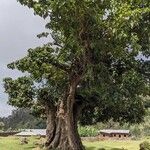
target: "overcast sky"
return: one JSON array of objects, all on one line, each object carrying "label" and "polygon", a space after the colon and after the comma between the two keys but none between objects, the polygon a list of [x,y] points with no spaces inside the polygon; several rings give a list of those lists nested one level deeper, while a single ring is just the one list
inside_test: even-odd
[{"label": "overcast sky", "polygon": [[21,75],[21,73],[7,69],[7,64],[24,56],[29,48],[38,46],[44,43],[44,40],[41,39],[41,40],[36,37],[36,35],[44,31],[44,29],[45,21],[41,18],[37,16],[34,16],[33,11],[28,8],[24,6],[22,6],[16,1],[18,0],[0,0],[0,117],[3,116],[7,116],[11,113],[12,107],[8,105],[7,104],[7,96],[4,92],[2,80],[6,77],[14,77],[14,78]]}]

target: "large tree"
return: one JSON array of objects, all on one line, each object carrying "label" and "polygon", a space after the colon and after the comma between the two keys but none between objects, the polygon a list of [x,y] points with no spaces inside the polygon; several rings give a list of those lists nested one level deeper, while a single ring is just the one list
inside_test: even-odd
[{"label": "large tree", "polygon": [[[49,149],[76,150],[80,150],[84,149],[77,131],[78,115],[83,108],[83,118],[91,110],[95,116],[93,116],[92,122],[106,119],[106,115],[112,117],[116,120],[127,120],[140,121],[144,112],[143,104],[141,97],[149,94],[149,61],[144,61],[139,55],[149,58],[150,54],[150,45],[149,41],[150,27],[150,11],[149,2],[140,0],[117,1],[113,0],[109,1],[93,0],[94,1],[86,0],[35,0],[19,0],[20,3],[26,5],[34,10],[35,14],[48,19],[47,20],[46,28],[50,31],[37,36],[39,37],[52,35],[53,41],[41,47],[29,50],[27,56],[22,59],[9,64],[8,67],[13,69],[16,68],[23,72],[27,71],[30,77],[24,77],[17,80],[6,79],[5,90],[9,94],[12,105],[24,106],[24,104],[30,106],[35,103],[47,111],[48,129],[47,135],[48,138],[46,147]],[[16,89],[14,92],[10,89]]]}]

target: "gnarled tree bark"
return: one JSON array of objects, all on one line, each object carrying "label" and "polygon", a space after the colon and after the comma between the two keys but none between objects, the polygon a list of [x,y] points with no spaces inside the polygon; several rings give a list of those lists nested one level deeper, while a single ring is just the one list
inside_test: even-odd
[{"label": "gnarled tree bark", "polygon": [[65,92],[65,96],[61,99],[59,105],[58,103],[57,109],[53,109],[56,107],[47,107],[47,140],[45,145],[48,150],[84,150],[84,146],[82,144],[80,137],[78,133],[77,124],[79,115],[81,110],[82,110],[82,104],[75,100],[75,97],[76,87],[78,83],[78,80],[71,80],[74,82],[71,82],[69,86],[69,90],[67,90],[67,95]]},{"label": "gnarled tree bark", "polygon": [[[78,84],[80,80],[80,76],[76,77],[73,77],[73,79],[71,79],[68,95],[67,100],[67,105],[66,122],[66,128],[67,128],[69,144],[70,144],[72,150],[83,150],[84,148],[81,141],[80,137],[77,130],[77,119],[74,115],[78,113],[74,111],[77,111],[77,109],[75,109],[75,105],[76,103],[75,99],[76,87]],[[76,106],[77,108],[77,105]]]}]

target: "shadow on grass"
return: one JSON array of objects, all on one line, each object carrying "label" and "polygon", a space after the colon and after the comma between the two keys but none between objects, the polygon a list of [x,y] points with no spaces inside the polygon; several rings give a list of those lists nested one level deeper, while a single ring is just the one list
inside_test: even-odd
[{"label": "shadow on grass", "polygon": [[[87,148],[86,146],[86,150],[106,150],[108,149],[102,148],[90,147]],[[126,150],[128,149],[120,148],[112,148],[110,149],[109,150]]]},{"label": "shadow on grass", "polygon": [[86,146],[86,150],[107,150],[104,148],[99,148],[93,147],[89,147],[87,148]]},{"label": "shadow on grass", "polygon": [[29,147],[25,147],[24,150],[30,150],[36,148],[35,146],[31,146]]},{"label": "shadow on grass", "polygon": [[97,148],[93,147],[89,147],[87,148],[86,146],[86,150],[95,150]]}]

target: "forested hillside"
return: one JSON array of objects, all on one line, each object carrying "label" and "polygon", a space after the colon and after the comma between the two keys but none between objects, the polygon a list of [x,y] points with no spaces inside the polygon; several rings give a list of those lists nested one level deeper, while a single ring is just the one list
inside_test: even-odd
[{"label": "forested hillside", "polygon": [[30,110],[26,109],[15,109],[17,110],[13,110],[11,115],[7,117],[1,118],[0,117],[0,122],[3,122],[4,124],[4,129],[6,130],[23,129],[28,128],[32,129],[33,128],[37,128],[41,129],[42,128],[46,128],[46,124],[44,120],[42,119],[37,118],[32,115]]}]

